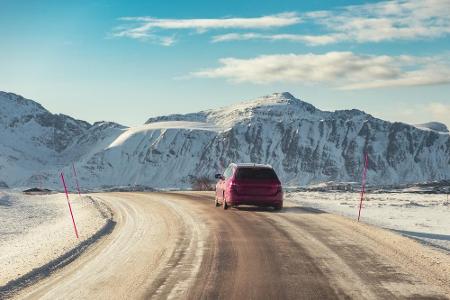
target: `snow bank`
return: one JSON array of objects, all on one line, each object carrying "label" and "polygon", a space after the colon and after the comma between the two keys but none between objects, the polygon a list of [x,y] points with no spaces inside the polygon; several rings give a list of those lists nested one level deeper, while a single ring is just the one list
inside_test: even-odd
[{"label": "snow bank", "polygon": [[40,277],[39,272],[48,273],[57,268],[57,265],[64,265],[62,258],[66,261],[71,260],[66,253],[77,254],[80,246],[86,246],[88,241],[111,221],[112,214],[104,204],[94,201],[90,196],[84,196],[80,199],[77,195],[71,195],[71,203],[80,238],[76,239],[66,200],[64,194],[44,195],[25,195],[21,193],[7,191],[9,192],[0,192],[0,296],[5,293]]},{"label": "snow bank", "polygon": [[[447,201],[447,195],[443,194],[424,194],[402,193],[381,193],[379,194],[368,194],[365,198],[361,215],[362,222],[368,223],[395,231],[406,236],[410,237],[444,250],[450,251],[450,202]],[[342,193],[312,192],[294,192],[287,193],[285,198],[301,205],[330,212],[335,213],[356,219],[358,214],[360,195],[359,193],[346,192]]]}]

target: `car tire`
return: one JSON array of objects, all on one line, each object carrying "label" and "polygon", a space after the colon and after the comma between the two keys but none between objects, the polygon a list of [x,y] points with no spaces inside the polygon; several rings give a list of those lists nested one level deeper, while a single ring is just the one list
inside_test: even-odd
[{"label": "car tire", "polygon": [[225,197],[223,197],[223,201],[222,205],[224,210],[227,210],[229,206],[228,205],[226,201]]}]

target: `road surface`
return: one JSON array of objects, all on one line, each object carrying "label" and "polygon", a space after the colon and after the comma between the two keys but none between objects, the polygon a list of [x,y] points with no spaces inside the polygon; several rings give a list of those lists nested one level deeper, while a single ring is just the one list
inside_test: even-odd
[{"label": "road surface", "polygon": [[288,203],[281,212],[250,207],[234,208],[226,211],[214,207],[212,193],[197,192],[180,192],[176,193],[115,193],[95,194],[91,196],[111,206],[117,224],[113,232],[91,247],[76,260],[52,275],[21,291],[16,298],[39,299],[397,299],[448,299],[450,294],[450,256],[427,248],[411,240],[393,233],[338,216]]}]

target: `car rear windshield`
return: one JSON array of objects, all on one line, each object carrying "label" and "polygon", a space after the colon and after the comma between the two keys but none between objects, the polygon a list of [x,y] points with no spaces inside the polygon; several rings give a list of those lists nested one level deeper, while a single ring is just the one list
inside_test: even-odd
[{"label": "car rear windshield", "polygon": [[268,180],[273,179],[278,180],[277,176],[273,169],[267,168],[238,168],[237,171],[236,175],[236,179],[241,180],[251,179],[254,180]]}]

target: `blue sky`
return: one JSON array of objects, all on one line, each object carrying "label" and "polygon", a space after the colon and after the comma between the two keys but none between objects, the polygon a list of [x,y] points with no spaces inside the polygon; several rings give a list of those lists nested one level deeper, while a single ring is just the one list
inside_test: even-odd
[{"label": "blue sky", "polygon": [[53,112],[64,113],[88,121],[111,120],[127,125],[139,125],[151,116],[172,113],[182,113],[223,106],[275,92],[289,91],[297,97],[325,110],[357,108],[384,119],[418,123],[435,120],[450,124],[450,0],[418,0],[382,2],[352,1],[116,1],[44,1],[0,0],[0,90],[14,92],[38,101]]}]

